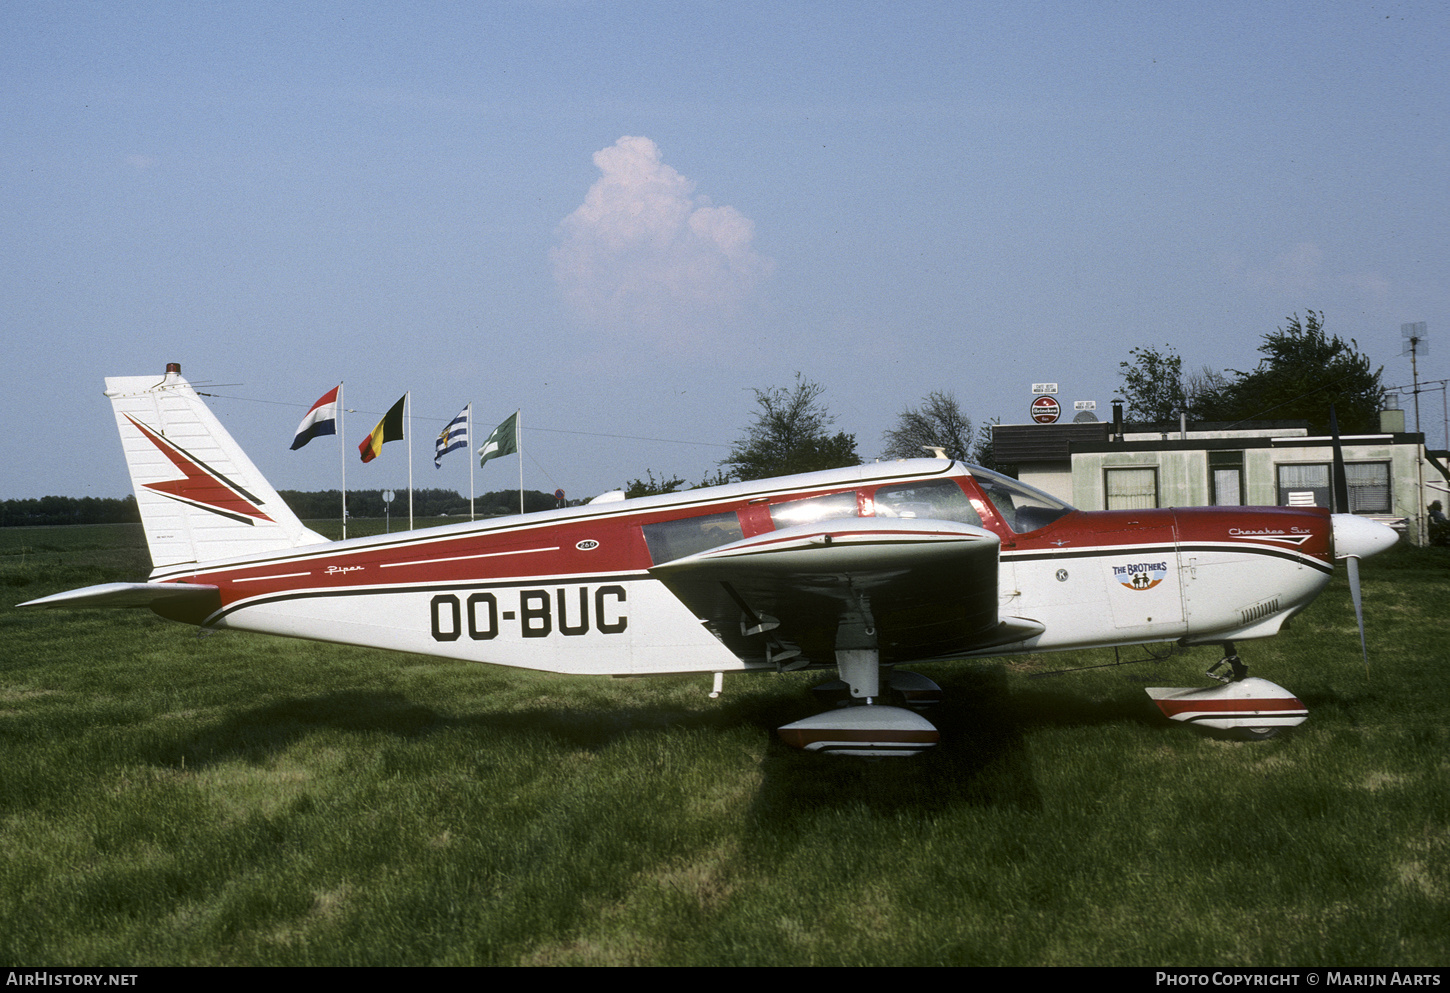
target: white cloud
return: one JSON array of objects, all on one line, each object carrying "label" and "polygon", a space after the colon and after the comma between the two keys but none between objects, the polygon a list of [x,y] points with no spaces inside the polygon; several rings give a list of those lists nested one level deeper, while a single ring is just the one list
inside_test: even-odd
[{"label": "white cloud", "polygon": [[647,332],[652,338],[674,340],[711,328],[749,298],[760,280],[769,274],[773,263],[753,249],[754,223],[731,206],[713,206],[705,196],[695,196],[695,183],[664,163],[657,145],[648,138],[627,136],[592,156],[602,175],[590,188],[583,203],[559,225],[560,241],[549,253],[555,280],[570,307],[585,321]]}]

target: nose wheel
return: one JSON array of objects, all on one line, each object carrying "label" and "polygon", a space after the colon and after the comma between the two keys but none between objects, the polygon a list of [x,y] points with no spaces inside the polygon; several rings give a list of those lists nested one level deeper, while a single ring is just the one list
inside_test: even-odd
[{"label": "nose wheel", "polygon": [[[1232,643],[1224,643],[1224,657],[1207,670],[1206,675],[1222,684],[1208,688],[1151,687],[1145,689],[1164,715],[1170,719],[1213,730],[1221,735],[1241,740],[1265,740],[1276,736],[1283,728],[1297,726],[1307,718],[1307,707],[1287,690],[1267,680],[1248,676],[1247,667],[1236,654]],[[1229,669],[1225,675],[1219,671],[1225,667]]]}]

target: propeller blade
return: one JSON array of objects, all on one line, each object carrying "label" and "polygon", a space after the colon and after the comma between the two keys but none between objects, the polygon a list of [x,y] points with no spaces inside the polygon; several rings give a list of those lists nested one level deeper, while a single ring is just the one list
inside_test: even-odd
[{"label": "propeller blade", "polygon": [[1367,551],[1371,555],[1396,540],[1393,531],[1389,529],[1390,537],[1364,526],[1362,519],[1354,517],[1351,513],[1347,482],[1347,475],[1335,409],[1331,403],[1329,412],[1333,462],[1332,468],[1333,510],[1333,523],[1336,554],[1345,557],[1349,582],[1367,677],[1369,668],[1359,571],[1359,552]]},{"label": "propeller blade", "polygon": [[1368,675],[1368,658],[1365,634],[1359,567],[1360,559],[1377,554],[1392,546],[1399,537],[1394,530],[1369,518],[1348,514],[1335,514],[1331,516],[1334,556],[1345,561],[1366,667]]},{"label": "propeller blade", "polygon": [[1363,656],[1367,675],[1369,667],[1363,612],[1359,570],[1359,557],[1352,556],[1345,559],[1346,563],[1351,594],[1361,642]]},{"label": "propeller blade", "polygon": [[1333,404],[1330,404],[1330,429],[1332,440],[1332,450],[1333,460],[1332,473],[1333,511],[1344,514],[1350,513],[1347,478],[1338,424]]}]

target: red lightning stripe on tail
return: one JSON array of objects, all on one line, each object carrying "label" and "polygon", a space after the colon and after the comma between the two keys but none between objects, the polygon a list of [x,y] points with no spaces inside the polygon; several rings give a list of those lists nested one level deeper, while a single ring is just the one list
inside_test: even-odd
[{"label": "red lightning stripe on tail", "polygon": [[259,509],[257,500],[240,487],[150,429],[127,413],[126,418],[171,461],[184,475],[183,479],[143,484],[146,488],[199,508],[250,524],[255,520],[273,523],[272,519]]}]

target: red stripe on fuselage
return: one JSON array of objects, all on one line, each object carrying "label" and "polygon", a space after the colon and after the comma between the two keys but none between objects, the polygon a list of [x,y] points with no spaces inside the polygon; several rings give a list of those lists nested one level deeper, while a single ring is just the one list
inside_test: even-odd
[{"label": "red stripe on fuselage", "polygon": [[437,535],[435,530],[415,532],[403,539],[381,542],[364,538],[343,548],[328,546],[235,566],[198,570],[193,574],[221,587],[224,605],[262,595],[308,590],[390,588],[424,584],[453,584],[567,579],[590,575],[642,572],[652,564],[639,525],[642,515],[496,528],[485,527],[450,536]]},{"label": "red stripe on fuselage", "polygon": [[1131,511],[1076,511],[1036,531],[1023,535],[1001,534],[1004,559],[1024,555],[1031,557],[1091,549],[1109,553],[1146,546],[1213,545],[1222,548],[1244,547],[1244,551],[1278,553],[1317,560],[1327,566],[1332,565],[1332,527],[1329,511],[1321,508],[1241,507],[1193,507]]}]

